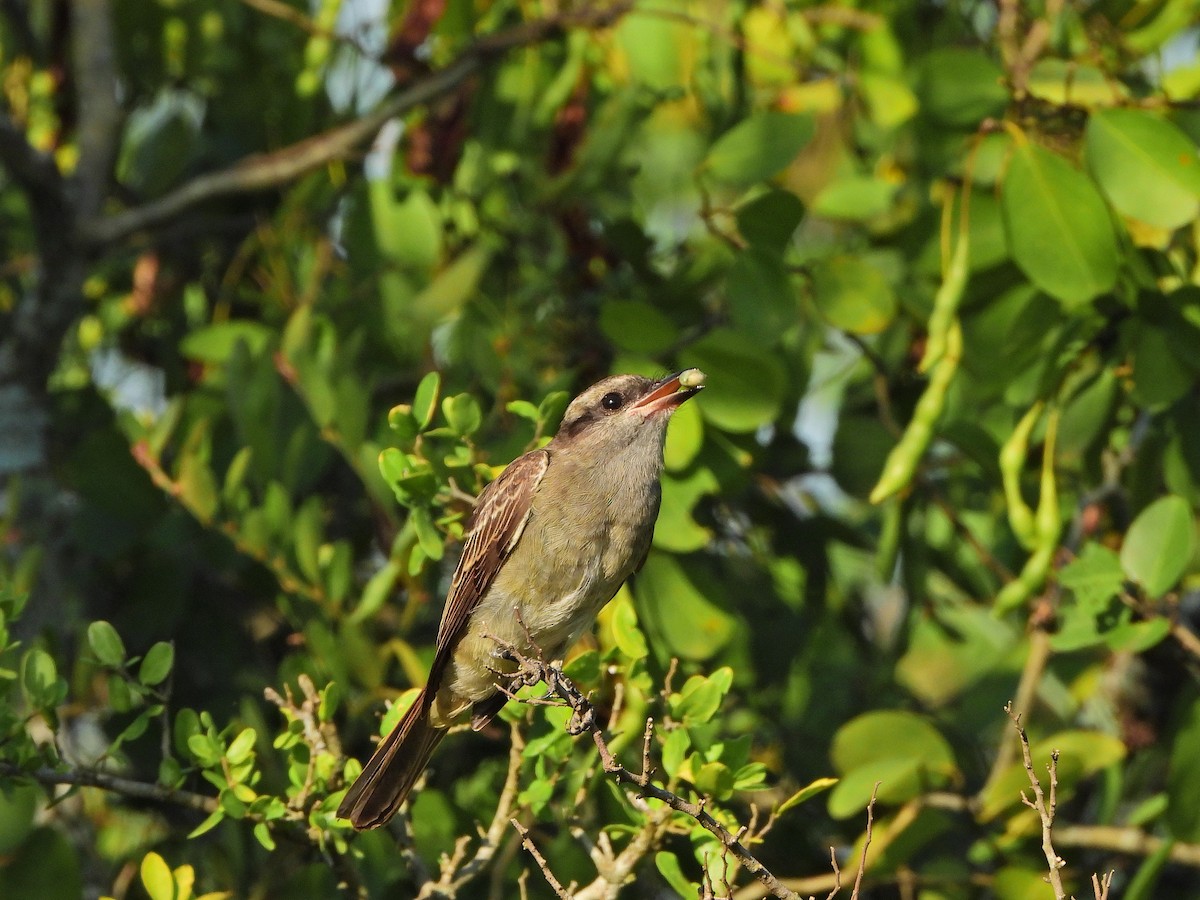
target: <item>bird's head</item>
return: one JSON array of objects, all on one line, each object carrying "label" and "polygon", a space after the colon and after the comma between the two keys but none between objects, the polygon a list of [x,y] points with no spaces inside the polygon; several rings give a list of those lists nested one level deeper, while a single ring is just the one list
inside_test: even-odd
[{"label": "bird's head", "polygon": [[670,416],[682,403],[702,390],[705,378],[704,373],[693,368],[655,380],[632,374],[611,376],[600,381],[585,390],[573,400],[567,409],[556,437],[556,442],[608,447],[615,452],[628,445],[646,442],[662,444]]}]

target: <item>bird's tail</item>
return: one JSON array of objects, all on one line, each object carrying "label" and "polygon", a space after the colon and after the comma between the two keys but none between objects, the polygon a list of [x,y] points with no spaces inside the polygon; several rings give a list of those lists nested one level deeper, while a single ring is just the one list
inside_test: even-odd
[{"label": "bird's tail", "polygon": [[348,819],[356,829],[369,829],[383,825],[396,813],[423,771],[432,753],[446,733],[445,729],[434,727],[430,721],[424,690],[389,735],[380,743],[361,774],[348,791],[336,812],[339,817]]}]

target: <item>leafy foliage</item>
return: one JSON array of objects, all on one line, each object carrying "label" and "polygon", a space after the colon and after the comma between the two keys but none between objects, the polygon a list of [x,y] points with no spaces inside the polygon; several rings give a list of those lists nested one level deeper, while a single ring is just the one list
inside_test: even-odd
[{"label": "leafy foliage", "polygon": [[[507,819],[518,818],[558,879],[588,897],[698,891],[750,879],[699,821],[610,781],[562,707],[512,703],[486,733],[453,735],[393,833],[356,834],[333,815],[346,784],[425,678],[443,596],[476,495],[515,455],[548,441],[574,391],[609,371],[705,370],[709,387],[671,423],[653,552],[565,663],[565,675],[593,698],[613,752],[634,772],[648,751],[655,783],[703,807],[773,871],[823,896],[834,886],[827,846],[851,874],[865,842],[863,810],[880,781],[864,896],[888,896],[902,878],[928,898],[1047,896],[1037,819],[1020,801],[1027,783],[1002,706],[1015,697],[1039,763],[1059,751],[1059,851],[1077,897],[1092,871],[1115,867],[1117,895],[1195,894],[1200,766],[1195,516],[1200,497],[1200,124],[1193,3],[633,4],[559,12],[557,5],[284,3],[143,4],[117,0],[62,18],[45,2],[0,6],[0,386],[0,896],[123,896],[176,897],[251,896],[514,896],[529,861]],[[528,892],[549,895],[536,870]]]}]

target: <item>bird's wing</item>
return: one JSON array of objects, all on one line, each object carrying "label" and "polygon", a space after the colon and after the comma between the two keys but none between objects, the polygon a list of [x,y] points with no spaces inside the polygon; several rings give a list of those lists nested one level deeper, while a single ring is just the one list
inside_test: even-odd
[{"label": "bird's wing", "polygon": [[548,467],[550,456],[546,450],[536,450],[525,454],[513,462],[481,494],[471,520],[468,538],[450,586],[437,637],[435,657],[431,669],[426,696],[430,702],[436,694],[442,672],[474,611],[517,544],[529,518],[534,494]]}]

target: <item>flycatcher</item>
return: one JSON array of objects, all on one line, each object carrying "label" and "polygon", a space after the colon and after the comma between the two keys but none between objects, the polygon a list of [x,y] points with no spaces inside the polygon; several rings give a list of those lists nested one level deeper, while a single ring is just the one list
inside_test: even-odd
[{"label": "flycatcher", "polygon": [[500,643],[556,660],[594,621],[596,614],[646,559],[660,505],[664,440],[673,410],[703,388],[704,373],[692,368],[656,381],[634,375],[618,375],[601,380],[572,401],[554,438],[543,448],[522,455],[482,492],[472,517],[463,554],[454,573],[437,635],[435,655],[426,686],[392,732],[383,740],[337,810],[358,829],[375,828],[389,821],[406,798],[449,727],[468,718],[476,731],[492,720],[508,699],[498,684],[513,667]]}]

